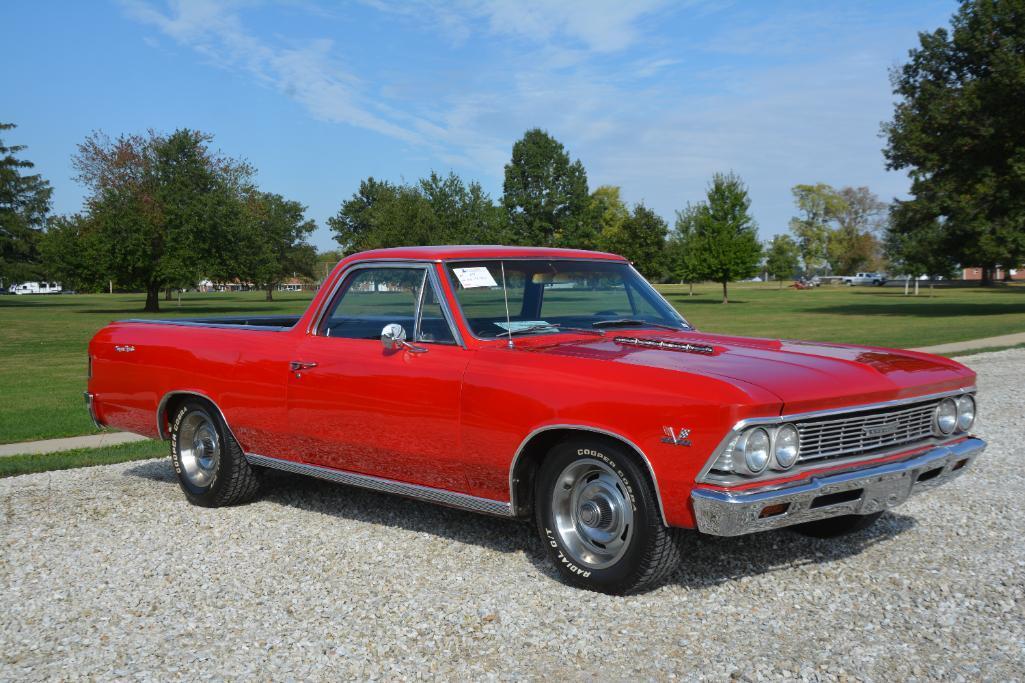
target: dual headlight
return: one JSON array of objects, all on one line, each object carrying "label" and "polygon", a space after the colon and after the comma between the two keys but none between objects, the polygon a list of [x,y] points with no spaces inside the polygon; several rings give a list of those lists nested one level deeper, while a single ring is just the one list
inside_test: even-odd
[{"label": "dual headlight", "polygon": [[777,470],[787,470],[793,467],[799,458],[800,438],[797,428],[791,424],[784,424],[777,427],[754,427],[743,431],[724,455],[729,455],[729,463],[724,463],[731,471],[747,475],[756,475],[771,467]]},{"label": "dual headlight", "polygon": [[956,398],[949,397],[944,399],[935,407],[933,419],[933,431],[939,436],[948,436],[955,433],[968,431],[974,423],[976,414],[976,406],[974,398],[970,395],[966,394]]}]

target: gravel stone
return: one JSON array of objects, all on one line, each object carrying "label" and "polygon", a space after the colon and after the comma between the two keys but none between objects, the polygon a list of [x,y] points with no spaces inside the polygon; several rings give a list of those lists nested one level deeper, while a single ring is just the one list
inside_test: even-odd
[{"label": "gravel stone", "polygon": [[991,446],[964,477],[889,512],[873,528],[838,541],[808,539],[783,530],[729,540],[689,535],[681,568],[663,588],[626,598],[588,593],[559,584],[528,524],[505,521],[288,475],[274,476],[268,491],[253,505],[213,510],[187,505],[166,459],[0,479],[0,680],[87,679],[229,679],[328,680],[588,678],[842,681],[1025,680],[1025,481],[1025,350],[1011,350],[966,358],[979,375],[980,432]]}]

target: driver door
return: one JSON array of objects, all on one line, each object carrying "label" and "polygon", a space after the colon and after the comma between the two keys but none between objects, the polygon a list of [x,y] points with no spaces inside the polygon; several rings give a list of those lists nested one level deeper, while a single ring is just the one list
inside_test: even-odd
[{"label": "driver door", "polygon": [[[468,490],[464,473],[459,460],[459,401],[462,376],[470,355],[458,341],[448,308],[438,297],[434,264],[374,264],[359,266],[346,275],[314,331],[298,346],[295,361],[300,367],[290,373],[288,384],[288,418],[297,440],[297,451],[306,463],[460,492]],[[411,346],[388,350],[381,342],[382,329],[391,323],[403,326]]]}]

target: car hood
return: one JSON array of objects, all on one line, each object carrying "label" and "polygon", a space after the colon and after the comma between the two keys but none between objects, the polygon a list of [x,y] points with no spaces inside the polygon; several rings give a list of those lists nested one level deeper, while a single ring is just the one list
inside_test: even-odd
[{"label": "car hood", "polygon": [[609,330],[605,337],[556,341],[538,341],[528,349],[540,353],[565,355],[707,375],[753,384],[777,396],[783,404],[784,412],[793,413],[902,399],[957,389],[974,384],[974,373],[955,361],[929,354],[884,348],[811,342],[737,337],[693,332],[670,332],[646,330]]}]

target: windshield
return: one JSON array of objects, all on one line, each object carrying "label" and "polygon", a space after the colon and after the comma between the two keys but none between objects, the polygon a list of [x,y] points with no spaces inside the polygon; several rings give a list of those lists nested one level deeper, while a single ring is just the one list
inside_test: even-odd
[{"label": "windshield", "polygon": [[[515,334],[545,334],[571,328],[594,330],[626,327],[667,326],[676,329],[690,329],[686,322],[628,263],[613,261],[554,260],[511,260],[453,261],[447,265],[456,296],[464,317],[475,336],[482,338],[495,338]],[[508,300],[508,322],[506,310],[506,296]],[[503,278],[508,292],[503,292]]]}]

